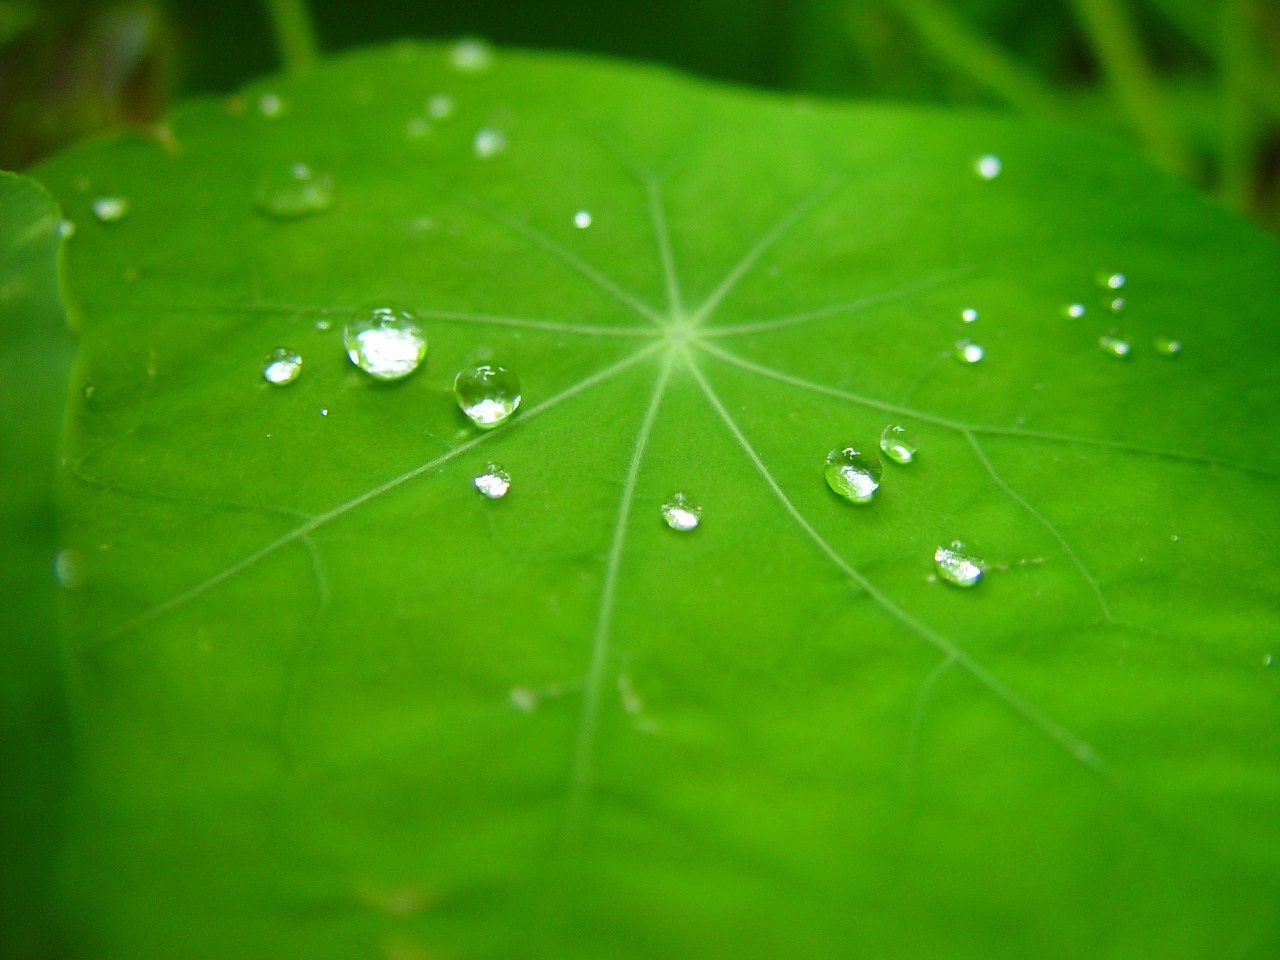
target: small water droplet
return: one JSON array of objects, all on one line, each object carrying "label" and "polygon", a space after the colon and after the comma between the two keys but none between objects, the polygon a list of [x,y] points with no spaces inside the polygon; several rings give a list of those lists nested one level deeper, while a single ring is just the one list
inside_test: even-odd
[{"label": "small water droplet", "polygon": [[1127,337],[1113,330],[1099,337],[1099,345],[1106,354],[1121,359],[1129,357],[1131,353],[1131,343]]},{"label": "small water droplet", "polygon": [[456,112],[456,104],[453,98],[447,94],[438,93],[431,96],[426,102],[426,111],[429,117],[438,121],[448,119]]},{"label": "small water droplet", "polygon": [[53,565],[53,573],[58,582],[63,588],[71,590],[83,588],[86,583],[86,576],[84,556],[81,550],[74,548],[65,548],[56,554]]},{"label": "small water droplet", "polygon": [[866,445],[854,442],[832,450],[827,454],[824,476],[831,489],[840,496],[854,503],[865,503],[870,501],[880,484],[882,465],[879,457]]},{"label": "small water droplet", "polygon": [[487,363],[465,368],[458,372],[454,381],[454,391],[460,409],[475,424],[485,429],[496,427],[506,421],[517,409],[521,401],[520,385],[517,376],[503,366]]},{"label": "small water droplet", "polygon": [[412,314],[405,310],[382,305],[357,314],[343,329],[343,344],[352,363],[376,378],[382,380],[396,380],[409,375],[420,365],[427,352],[427,341],[425,333]]},{"label": "small water droplet", "polygon": [[499,499],[506,495],[510,487],[511,478],[509,472],[500,465],[490,461],[485,467],[484,471],[473,478],[473,485],[480,494],[489,499]]},{"label": "small water droplet", "polygon": [[504,132],[495,128],[481,128],[475,135],[473,145],[475,155],[482,159],[490,159],[504,152],[507,147],[507,139]]},{"label": "small water droplet", "polygon": [[285,111],[285,102],[280,96],[274,93],[268,92],[259,96],[257,103],[258,109],[261,115],[268,118],[274,118],[279,116]]},{"label": "small water droplet", "polygon": [[984,154],[976,159],[974,166],[979,177],[989,181],[998,177],[1002,171],[1002,160],[995,154]]},{"label": "small water droplet", "polygon": [[332,327],[332,322],[327,319],[318,319],[314,325],[315,329],[319,331],[329,331]]},{"label": "small water droplet", "polygon": [[1086,314],[1086,306],[1081,303],[1073,303],[1066,305],[1063,309],[1063,315],[1070,319],[1078,319],[1082,317]]},{"label": "small water droplet", "polygon": [[102,223],[114,223],[124,218],[129,211],[130,205],[128,199],[117,196],[105,196],[94,200],[92,204],[92,210],[95,217]]},{"label": "small water droplet", "polygon": [[449,64],[457,71],[465,73],[479,73],[489,70],[493,64],[494,56],[492,47],[484,40],[477,38],[463,38],[454,43],[449,52]]},{"label": "small water droplet", "polygon": [[893,461],[900,464],[908,464],[912,462],[918,449],[918,440],[916,434],[908,428],[899,424],[889,424],[883,429],[880,440],[880,449]]},{"label": "small water droplet", "polygon": [[1263,664],[1265,667],[1269,667],[1273,666],[1274,662],[1274,658],[1273,654],[1267,653],[1263,658]]},{"label": "small water droplet", "polygon": [[1171,542],[1179,542],[1181,537],[1177,534],[1171,534],[1170,537]]},{"label": "small water droplet", "polygon": [[1181,351],[1182,347],[1181,341],[1164,336],[1160,336],[1154,342],[1155,349],[1159,354],[1170,357],[1178,355]]},{"label": "small water droplet", "polygon": [[411,139],[423,139],[431,133],[431,126],[428,120],[424,117],[414,117],[406,122],[405,129],[406,136]]},{"label": "small water droplet", "polygon": [[330,412],[328,408],[321,408],[319,412],[321,416],[328,417]]},{"label": "small water droplet", "polygon": [[698,527],[700,522],[701,506],[682,492],[677,492],[661,504],[660,509],[661,518],[669,528],[681,532],[689,532]]},{"label": "small water droplet", "polygon": [[1108,310],[1114,314],[1119,314],[1123,312],[1127,305],[1127,300],[1123,297],[1115,297],[1107,300],[1105,304]]},{"label": "small water droplet", "polygon": [[1126,275],[1122,273],[1113,273],[1104,271],[1098,274],[1096,279],[1099,287],[1108,290],[1118,290],[1124,287],[1127,281]]},{"label": "small water droplet", "polygon": [[963,542],[956,540],[945,546],[937,547],[934,554],[935,567],[940,578],[946,582],[959,587],[972,587],[981,579],[985,566],[985,562],[969,550]]},{"label": "small water droplet", "polygon": [[85,400],[89,400],[97,393],[97,386],[91,382],[85,384],[82,390],[82,395]]},{"label": "small water droplet", "polygon": [[262,371],[263,378],[269,383],[276,386],[288,385],[297,379],[301,372],[303,361],[300,355],[291,349],[284,347],[278,347],[270,352],[265,359]]},{"label": "small water droplet", "polygon": [[973,323],[978,319],[979,313],[974,307],[967,307],[961,311],[961,319],[966,323]]},{"label": "small water droplet", "polygon": [[585,229],[590,227],[594,221],[592,215],[588,210],[582,209],[575,212],[573,219],[574,226],[579,229]]},{"label": "small water droplet", "polygon": [[508,696],[512,705],[524,713],[533,713],[539,703],[539,696],[535,690],[527,686],[515,686],[510,689]]},{"label": "small water droplet", "polygon": [[63,219],[58,222],[57,231],[58,236],[65,239],[74,236],[76,232],[76,224],[72,221],[68,219]]},{"label": "small water droplet", "polygon": [[954,356],[962,363],[970,365],[978,363],[984,356],[984,350],[982,346],[968,339],[963,339],[956,342],[954,349]]},{"label": "small water droplet", "polygon": [[256,207],[259,212],[274,219],[287,220],[297,219],[328,210],[334,204],[335,194],[332,178],[326,173],[313,171],[307,164],[295,163],[282,172],[269,174],[261,180],[255,200]]}]

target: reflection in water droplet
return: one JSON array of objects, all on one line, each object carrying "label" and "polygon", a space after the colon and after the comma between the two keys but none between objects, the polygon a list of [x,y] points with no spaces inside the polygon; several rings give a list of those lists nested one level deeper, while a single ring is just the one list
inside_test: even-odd
[{"label": "reflection in water droplet", "polygon": [[473,478],[473,484],[477,491],[485,497],[491,499],[499,499],[506,495],[510,487],[511,476],[501,465],[489,461],[485,467],[484,471]]},{"label": "reflection in water droplet", "polygon": [[283,113],[285,109],[285,104],[282,98],[276,94],[268,92],[259,96],[257,103],[258,109],[262,116],[269,118],[273,118],[277,117]]},{"label": "reflection in water droplet", "polygon": [[58,222],[57,231],[58,236],[65,239],[74,236],[76,232],[76,224],[72,221],[67,219],[63,219]]},{"label": "reflection in water droplet", "polygon": [[384,306],[373,308],[356,315],[343,329],[343,344],[352,363],[376,378],[383,380],[395,380],[407,376],[417,368],[427,353],[427,341],[425,333],[412,314],[405,310]]},{"label": "reflection in water droplet", "polygon": [[1002,170],[1002,161],[997,155],[991,154],[986,154],[977,158],[975,162],[975,169],[980,178],[987,180],[993,180],[1001,174]]},{"label": "reflection in water droplet", "polygon": [[92,204],[92,210],[95,217],[102,223],[112,223],[123,219],[129,211],[129,201],[125,198],[117,196],[105,196],[94,200]]},{"label": "reflection in water droplet", "polygon": [[1121,313],[1125,310],[1127,303],[1126,298],[1122,297],[1115,297],[1106,301],[1106,308],[1115,314]]},{"label": "reflection in water droplet", "polygon": [[1164,336],[1160,336],[1154,342],[1154,347],[1159,354],[1170,357],[1175,356],[1181,352],[1182,346],[1181,341]]},{"label": "reflection in water droplet", "polygon": [[263,378],[269,383],[278,386],[288,385],[299,377],[303,363],[301,356],[291,349],[284,347],[279,347],[270,352],[265,359],[262,371]]},{"label": "reflection in water droplet", "polygon": [[1099,345],[1104,352],[1111,356],[1119,358],[1125,358],[1131,355],[1131,344],[1128,338],[1112,330],[1099,338]]},{"label": "reflection in water droplet", "polygon": [[495,128],[483,128],[475,134],[473,146],[475,155],[482,159],[488,159],[496,156],[504,152],[507,146],[506,136],[502,131]]},{"label": "reflection in water droplet", "polygon": [[476,38],[463,38],[452,46],[449,53],[449,64],[457,71],[467,73],[477,73],[486,71],[492,67],[494,57],[492,48],[484,40]]},{"label": "reflection in water droplet", "polygon": [[456,110],[456,104],[452,97],[443,93],[438,93],[430,97],[426,103],[426,111],[429,117],[438,121],[452,117]]},{"label": "reflection in water droplet", "polygon": [[460,409],[475,424],[485,429],[493,428],[504,422],[515,412],[521,401],[520,385],[517,377],[504,367],[494,364],[481,364],[458,371],[454,381],[454,391]]},{"label": "reflection in water droplet", "polygon": [[1072,319],[1077,319],[1083,317],[1086,313],[1086,308],[1084,304],[1080,303],[1073,303],[1063,307],[1063,312],[1066,317]]},{"label": "reflection in water droplet", "polygon": [[685,494],[681,492],[677,492],[661,504],[660,513],[662,519],[668,527],[679,532],[688,532],[697,528],[700,522],[701,506],[692,500]]},{"label": "reflection in water droplet", "polygon": [[327,319],[318,319],[314,325],[316,330],[322,331],[326,331],[330,330],[332,326],[332,322]]},{"label": "reflection in water droplet", "polygon": [[900,464],[907,464],[912,462],[918,449],[918,440],[916,434],[907,427],[897,424],[891,424],[886,426],[882,432],[880,440],[880,449],[893,461]]},{"label": "reflection in water droplet", "polygon": [[961,310],[961,317],[964,323],[973,323],[978,319],[979,313],[975,308],[969,307]]},{"label": "reflection in water droplet", "polygon": [[882,465],[878,456],[866,445],[859,443],[849,443],[828,453],[824,470],[825,479],[833,491],[850,502],[863,503],[870,501],[878,488],[882,473]]},{"label": "reflection in water droplet", "polygon": [[1103,272],[1097,275],[1097,283],[1101,288],[1111,290],[1118,290],[1124,287],[1127,281],[1125,274],[1121,273],[1115,273]]},{"label": "reflection in water droplet", "polygon": [[960,362],[971,365],[979,362],[984,356],[984,349],[978,344],[967,338],[956,342],[954,349],[954,355]]},{"label": "reflection in water droplet", "polygon": [[321,416],[327,417],[330,412],[328,408],[321,408],[319,412]]},{"label": "reflection in water droplet", "polygon": [[53,565],[53,573],[59,584],[66,589],[79,589],[85,586],[86,580],[86,573],[83,553],[75,548],[65,548],[56,554]]},{"label": "reflection in water droplet", "polygon": [[972,587],[982,578],[985,562],[969,550],[962,541],[952,541],[949,546],[940,546],[936,548],[934,556],[935,567],[941,579],[948,583],[961,587]]},{"label": "reflection in water droplet", "polygon": [[295,163],[285,170],[268,174],[261,179],[255,199],[256,210],[273,219],[288,220],[297,219],[328,210],[334,204],[335,194],[332,178],[326,173],[316,173],[307,164]]},{"label": "reflection in water droplet", "polygon": [[1274,663],[1274,656],[1269,653],[1264,656],[1263,661],[1263,665],[1266,667],[1271,667]]},{"label": "reflection in water droplet", "polygon": [[591,226],[593,221],[592,215],[588,210],[583,209],[575,212],[573,219],[574,226],[579,229],[585,229]]}]

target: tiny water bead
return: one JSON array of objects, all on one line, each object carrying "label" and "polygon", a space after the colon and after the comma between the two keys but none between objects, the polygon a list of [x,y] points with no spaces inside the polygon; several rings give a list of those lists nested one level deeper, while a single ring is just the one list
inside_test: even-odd
[{"label": "tiny water bead", "polygon": [[1122,273],[1113,273],[1104,271],[1097,275],[1097,282],[1100,287],[1105,290],[1118,290],[1124,287],[1127,281],[1126,275]]},{"label": "tiny water bead", "polygon": [[438,121],[452,117],[456,110],[456,104],[452,97],[442,92],[431,96],[426,102],[426,111],[429,117]]},{"label": "tiny water bead", "polygon": [[76,231],[76,225],[73,221],[66,219],[61,219],[57,225],[57,235],[62,238],[66,239],[75,235]]},{"label": "tiny water bead", "polygon": [[1127,305],[1127,301],[1125,297],[1115,297],[1107,300],[1105,305],[1112,313],[1117,314],[1122,313],[1125,309]]},{"label": "tiny water bead", "polygon": [[955,586],[967,588],[976,585],[983,575],[985,562],[966,547],[962,541],[956,540],[947,545],[937,547],[934,554],[934,562],[939,578]]},{"label": "tiny water bead", "polygon": [[262,371],[263,378],[269,383],[276,386],[285,386],[296,380],[301,372],[303,361],[300,355],[291,349],[284,347],[278,347],[270,352],[266,357]]},{"label": "tiny water bead", "polygon": [[293,220],[322,212],[332,207],[335,199],[335,193],[332,178],[326,173],[313,171],[308,165],[296,162],[281,172],[269,174],[261,180],[255,199],[256,209],[265,216],[280,220]]},{"label": "tiny water bead", "polygon": [[976,159],[974,163],[974,169],[981,179],[989,181],[998,177],[1002,171],[1002,161],[996,154],[984,154]]},{"label": "tiny water bead", "polygon": [[677,492],[660,505],[660,515],[665,524],[671,529],[680,532],[690,532],[699,526],[702,507],[682,492]]},{"label": "tiny water bead", "polygon": [[260,95],[257,102],[258,110],[263,117],[270,118],[275,118],[281,115],[285,109],[285,102],[280,96],[274,93],[269,92]]},{"label": "tiny water bead", "polygon": [[954,356],[961,362],[968,365],[976,364],[984,358],[984,350],[982,346],[969,339],[963,339],[956,342],[954,349]]},{"label": "tiny water bead", "polygon": [[584,208],[575,212],[573,219],[573,225],[579,229],[586,229],[590,227],[594,221],[591,213]]},{"label": "tiny water bead", "polygon": [[481,128],[475,135],[473,143],[474,152],[477,157],[483,159],[489,159],[499,155],[507,149],[507,139],[504,132],[495,128]]},{"label": "tiny water bead", "polygon": [[454,381],[454,391],[460,409],[472,422],[484,429],[496,427],[507,420],[517,409],[521,401],[520,384],[516,375],[503,366],[494,364],[481,364],[459,370]]},{"label": "tiny water bead", "polygon": [[1154,348],[1160,355],[1171,357],[1178,355],[1181,351],[1182,345],[1180,341],[1166,336],[1160,336],[1154,342]]},{"label": "tiny water bead", "polygon": [[106,196],[95,199],[92,203],[91,208],[96,219],[103,223],[111,223],[118,222],[126,216],[130,208],[129,202],[126,198],[118,196]]},{"label": "tiny water bead", "polygon": [[1063,315],[1070,319],[1078,319],[1082,317],[1086,314],[1086,308],[1084,304],[1080,303],[1067,304],[1063,309]]},{"label": "tiny water bead", "polygon": [[332,322],[327,319],[320,319],[315,321],[314,328],[319,331],[329,331],[332,327]]},{"label": "tiny water bead", "polygon": [[375,378],[388,381],[400,379],[412,373],[421,363],[427,352],[427,341],[425,333],[412,314],[402,309],[384,306],[370,309],[357,315],[343,328],[343,345],[351,362]]},{"label": "tiny water bead", "polygon": [[853,503],[865,503],[870,501],[879,486],[883,468],[879,457],[866,445],[854,442],[832,450],[827,455],[824,476],[829,486],[836,494]]},{"label": "tiny water bead", "polygon": [[1129,357],[1131,353],[1131,343],[1127,337],[1113,330],[1099,337],[1099,345],[1103,352],[1111,356],[1122,359]]},{"label": "tiny water bead", "polygon": [[880,440],[880,448],[889,459],[898,464],[908,464],[912,462],[918,450],[918,439],[914,431],[900,424],[889,424],[883,429]]},{"label": "tiny water bead", "polygon": [[449,64],[454,70],[464,73],[479,73],[489,70],[493,64],[494,56],[492,47],[484,40],[477,38],[464,38],[454,43],[449,52]]},{"label": "tiny water bead", "polygon": [[481,473],[473,477],[473,485],[480,494],[489,499],[499,499],[505,496],[509,490],[511,479],[509,472],[500,465],[489,461]]},{"label": "tiny water bead", "polygon": [[967,307],[961,311],[961,318],[964,323],[973,323],[978,319],[979,313],[974,307]]}]

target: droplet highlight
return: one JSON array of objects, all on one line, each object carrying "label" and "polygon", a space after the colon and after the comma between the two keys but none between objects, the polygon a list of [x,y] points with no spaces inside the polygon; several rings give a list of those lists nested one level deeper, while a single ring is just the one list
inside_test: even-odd
[{"label": "droplet highlight", "polygon": [[1164,356],[1171,357],[1178,355],[1182,349],[1182,345],[1180,341],[1166,336],[1162,336],[1155,339],[1154,346],[1156,352]]},{"label": "droplet highlight", "polygon": [[474,423],[484,429],[490,429],[503,423],[516,411],[521,401],[520,384],[516,375],[503,366],[495,364],[482,364],[459,370],[454,381],[454,391],[460,409]]},{"label": "droplet highlight", "polygon": [[961,318],[964,323],[973,323],[978,319],[979,315],[978,310],[972,307],[967,307],[961,311]]},{"label": "droplet highlight", "polygon": [[680,532],[690,532],[699,526],[702,507],[685,494],[678,491],[660,505],[660,515],[663,521],[670,529]]},{"label": "droplet highlight", "polygon": [[591,213],[584,208],[575,212],[573,219],[573,225],[578,229],[587,229],[593,224],[593,217]]},{"label": "droplet highlight", "polygon": [[120,221],[128,214],[130,207],[129,201],[125,197],[115,196],[106,196],[95,199],[92,203],[91,208],[96,219],[103,223],[112,223]]},{"label": "droplet highlight", "polygon": [[889,424],[883,430],[880,439],[880,447],[883,453],[892,461],[899,464],[908,464],[912,462],[918,450],[918,439],[914,431],[905,426],[898,424]]},{"label": "droplet highlight", "polygon": [[1099,338],[1099,346],[1107,355],[1122,359],[1130,357],[1132,348],[1131,343],[1128,338],[1111,330]]},{"label": "droplet highlight", "polygon": [[1081,303],[1073,303],[1066,305],[1063,309],[1063,315],[1070,319],[1078,319],[1086,315],[1086,306]]},{"label": "droplet highlight", "polygon": [[1104,271],[1097,275],[1097,282],[1100,287],[1105,290],[1119,290],[1123,288],[1127,281],[1126,275],[1122,273],[1113,273]]},{"label": "droplet highlight", "polygon": [[479,73],[487,71],[492,68],[494,60],[493,48],[485,41],[478,38],[464,38],[454,43],[449,52],[449,64],[455,70],[462,73]]},{"label": "droplet highlight", "polygon": [[851,443],[831,451],[827,454],[824,476],[831,489],[842,498],[854,503],[865,503],[871,500],[879,486],[883,468],[879,456],[867,446],[860,443]]},{"label": "droplet highlight", "polygon": [[262,370],[262,377],[269,383],[276,386],[285,386],[295,381],[301,373],[303,361],[300,355],[291,349],[284,347],[277,347],[266,356]]},{"label": "droplet highlight", "polygon": [[483,128],[474,135],[473,148],[476,157],[483,159],[490,159],[504,153],[507,147],[507,139],[504,132],[495,128]]},{"label": "droplet highlight", "polygon": [[956,342],[954,349],[954,355],[957,360],[967,365],[975,364],[982,360],[985,352],[982,346],[969,339],[963,339]]},{"label": "droplet highlight", "polygon": [[439,121],[451,118],[456,111],[456,104],[453,98],[447,94],[439,93],[431,96],[426,102],[426,112],[430,118]]},{"label": "droplet highlight", "polygon": [[281,220],[294,220],[322,212],[331,208],[335,200],[335,192],[332,178],[326,173],[313,171],[306,163],[295,163],[283,171],[269,174],[261,180],[255,199],[255,206],[259,213],[271,218]]},{"label": "droplet highlight", "polygon": [[982,559],[968,549],[962,541],[956,540],[945,546],[937,547],[934,554],[934,563],[938,575],[943,581],[958,587],[967,588],[976,585],[982,577],[986,564]]},{"label": "droplet highlight", "polygon": [[473,486],[483,497],[490,499],[499,499],[506,496],[510,488],[511,478],[509,472],[500,465],[493,462],[486,463],[484,470],[473,478]]},{"label": "droplet highlight", "polygon": [[996,154],[984,154],[975,160],[974,167],[976,172],[981,179],[989,181],[999,177],[1002,171],[1002,161]]},{"label": "droplet highlight", "polygon": [[270,118],[275,118],[281,115],[285,110],[285,102],[280,96],[274,93],[268,92],[259,96],[257,104],[259,112],[263,117]]},{"label": "droplet highlight", "polygon": [[1118,314],[1123,313],[1127,305],[1127,301],[1125,297],[1114,297],[1105,301],[1105,305],[1110,312],[1114,314]]},{"label": "droplet highlight", "polygon": [[357,315],[343,328],[343,344],[351,362],[375,378],[388,381],[400,379],[412,373],[421,363],[427,354],[427,339],[425,333],[412,314],[405,310],[384,306],[374,308]]}]

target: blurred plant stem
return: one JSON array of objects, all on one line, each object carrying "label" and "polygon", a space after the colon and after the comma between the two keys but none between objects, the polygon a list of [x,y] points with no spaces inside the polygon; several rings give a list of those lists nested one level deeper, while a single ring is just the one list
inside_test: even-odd
[{"label": "blurred plant stem", "polygon": [[1120,0],[1071,0],[1093,52],[1109,81],[1130,125],[1155,160],[1168,169],[1184,176],[1190,176],[1192,172],[1190,153],[1174,121],[1153,69],[1148,62],[1126,5]]},{"label": "blurred plant stem", "polygon": [[306,0],[266,0],[268,11],[281,61],[286,71],[292,74],[305,73],[313,67],[318,57],[318,46],[315,32]]},{"label": "blurred plant stem", "polygon": [[1220,197],[1224,203],[1241,212],[1251,209],[1254,178],[1254,143],[1256,118],[1251,99],[1251,79],[1255,73],[1253,39],[1259,20],[1256,0],[1224,0],[1220,14],[1221,86]]}]

